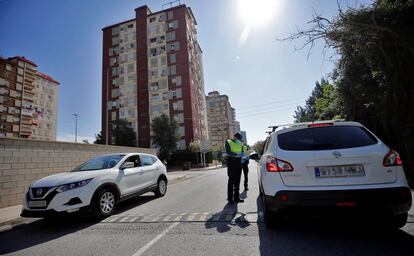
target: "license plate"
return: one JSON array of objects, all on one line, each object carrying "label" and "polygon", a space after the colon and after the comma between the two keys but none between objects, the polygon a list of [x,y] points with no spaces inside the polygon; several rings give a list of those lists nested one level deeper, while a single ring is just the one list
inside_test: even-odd
[{"label": "license plate", "polygon": [[43,201],[29,201],[28,204],[29,207],[46,207],[47,205],[47,204],[46,200],[41,200]]},{"label": "license plate", "polygon": [[366,174],[365,173],[363,165],[347,165],[345,166],[328,166],[316,167],[314,168],[315,172],[315,177],[318,178],[335,178],[346,177],[363,176]]}]

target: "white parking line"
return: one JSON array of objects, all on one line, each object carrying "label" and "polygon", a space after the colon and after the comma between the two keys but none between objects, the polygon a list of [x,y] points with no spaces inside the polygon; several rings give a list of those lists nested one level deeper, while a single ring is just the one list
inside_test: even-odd
[{"label": "white parking line", "polygon": [[155,238],[150,241],[136,252],[131,256],[139,256],[141,255],[152,246],[160,239],[165,235],[171,230],[179,224],[179,222],[175,222],[171,225],[160,234],[155,237]]}]

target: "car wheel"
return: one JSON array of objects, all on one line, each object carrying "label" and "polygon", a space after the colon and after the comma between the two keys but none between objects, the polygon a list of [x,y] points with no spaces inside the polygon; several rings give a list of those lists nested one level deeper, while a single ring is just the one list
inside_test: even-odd
[{"label": "car wheel", "polygon": [[284,220],[285,220],[284,216],[280,213],[274,212],[268,208],[268,207],[266,204],[265,196],[263,193],[262,198],[263,206],[264,210],[263,213],[264,217],[264,221],[265,225],[269,228],[279,228],[284,226]]},{"label": "car wheel", "polygon": [[110,189],[108,188],[104,188],[99,191],[96,196],[93,202],[93,210],[94,216],[98,219],[103,219],[111,215],[112,215],[115,210],[116,204],[116,196],[114,192]]},{"label": "car wheel", "polygon": [[394,216],[391,218],[390,223],[391,228],[393,228],[397,229],[401,228],[406,225],[408,218],[408,213],[404,213],[406,214],[402,214]]},{"label": "car wheel", "polygon": [[167,190],[167,182],[165,178],[160,178],[157,183],[157,187],[155,191],[154,192],[157,197],[162,197],[166,194]]}]

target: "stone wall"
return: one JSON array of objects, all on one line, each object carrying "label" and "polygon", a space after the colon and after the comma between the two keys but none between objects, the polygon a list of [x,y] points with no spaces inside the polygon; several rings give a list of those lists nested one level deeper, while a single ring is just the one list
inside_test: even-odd
[{"label": "stone wall", "polygon": [[29,185],[36,180],[49,175],[70,170],[85,161],[93,157],[113,153],[124,153],[137,152],[155,154],[155,150],[146,148],[112,146],[91,144],[84,144],[65,142],[58,142],[40,141],[24,139],[0,138],[0,208],[21,204],[25,193]]}]

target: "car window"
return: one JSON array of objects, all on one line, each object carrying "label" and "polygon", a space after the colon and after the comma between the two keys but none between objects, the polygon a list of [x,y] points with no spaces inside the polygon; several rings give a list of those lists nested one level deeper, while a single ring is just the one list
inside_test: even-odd
[{"label": "car window", "polygon": [[110,155],[108,156],[102,156],[93,158],[77,167],[71,171],[81,171],[98,170],[111,168],[115,166],[125,155]]},{"label": "car window", "polygon": [[359,147],[376,144],[378,142],[376,138],[369,133],[365,128],[356,126],[328,126],[326,127],[319,127],[297,130],[280,134],[278,136],[278,143],[280,148],[284,150],[320,150],[339,149]]},{"label": "car window", "polygon": [[146,155],[140,155],[141,161],[143,166],[147,166],[151,165],[155,162],[153,157]]},{"label": "car window", "polygon": [[262,155],[266,152],[269,146],[271,141],[271,137],[269,135],[266,140],[261,153],[259,154]]},{"label": "car window", "polygon": [[128,158],[127,159],[125,162],[132,162],[134,163],[134,167],[138,167],[141,166],[141,162],[139,156],[140,155],[134,155],[132,156],[131,156]]}]

